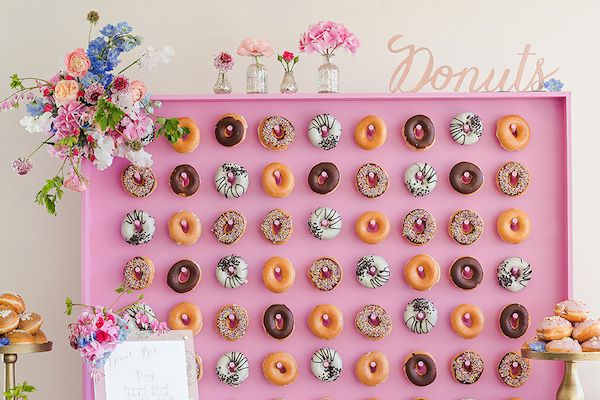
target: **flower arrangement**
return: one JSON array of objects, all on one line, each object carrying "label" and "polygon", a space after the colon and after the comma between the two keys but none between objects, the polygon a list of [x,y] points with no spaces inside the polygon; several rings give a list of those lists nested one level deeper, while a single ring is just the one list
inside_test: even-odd
[{"label": "flower arrangement", "polygon": [[292,54],[294,53],[288,51],[284,51],[283,53],[278,55],[277,57],[278,61],[282,64],[283,67],[285,72],[293,72],[294,67],[299,61],[299,56],[297,55]]},{"label": "flower arrangement", "polygon": [[552,78],[543,83],[545,84],[543,86],[547,91],[554,92],[560,92],[565,84],[561,82],[561,81],[554,78]]},{"label": "flower arrangement", "polygon": [[241,56],[246,56],[255,58],[256,63],[259,63],[259,57],[263,56],[268,57],[273,56],[274,52],[271,44],[268,40],[257,38],[248,37],[241,42],[237,50],[237,54]]},{"label": "flower arrangement", "polygon": [[302,34],[299,41],[299,50],[308,54],[315,52],[324,55],[331,55],[339,48],[344,48],[354,55],[360,46],[360,42],[357,36],[350,32],[343,24],[332,21],[321,21],[308,27],[307,31]]},{"label": "flower arrangement", "polygon": [[165,118],[154,114],[154,109],[160,107],[160,102],[152,101],[143,82],[125,77],[124,72],[136,65],[143,71],[150,71],[161,62],[168,63],[174,54],[169,46],[160,51],[149,45],[143,54],[120,70],[116,70],[120,63],[122,55],[140,46],[144,39],[133,34],[132,29],[126,22],[106,25],[100,29],[100,36],[91,39],[92,30],[99,20],[98,12],[92,11],[86,16],[90,26],[87,49],[77,48],[66,55],[60,72],[48,79],[23,77],[16,74],[11,76],[10,86],[15,92],[0,102],[0,110],[5,111],[18,108],[21,103],[25,105],[27,114],[19,123],[29,132],[45,135],[41,143],[28,157],[19,157],[11,163],[12,169],[19,175],[26,175],[33,167],[32,156],[45,146],[52,157],[58,158],[62,163],[55,176],[47,180],[34,199],[37,203],[44,206],[50,214],[56,215],[56,204],[62,197],[64,188],[78,193],[87,190],[89,182],[82,173],[81,166],[84,162],[90,162],[101,171],[111,166],[115,157],[122,157],[139,166],[151,166],[152,156],[143,148],[156,137],[164,136],[172,143],[188,132],[180,127],[176,118]]},{"label": "flower arrangement", "polygon": [[227,72],[231,71],[235,63],[233,58],[231,54],[227,52],[221,52],[215,56],[214,61],[214,67],[220,72]]}]

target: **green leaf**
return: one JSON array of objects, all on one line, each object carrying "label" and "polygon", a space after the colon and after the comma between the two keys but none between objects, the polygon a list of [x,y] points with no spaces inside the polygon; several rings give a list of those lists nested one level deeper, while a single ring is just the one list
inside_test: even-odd
[{"label": "green leaf", "polygon": [[99,99],[94,120],[99,126],[102,131],[106,130],[108,128],[115,129],[125,115],[124,111],[122,110],[116,105],[108,101],[106,98],[103,97]]},{"label": "green leaf", "polygon": [[69,297],[68,296],[65,300],[65,303],[66,309],[65,313],[70,316],[72,314],[73,308],[73,303],[71,298]]},{"label": "green leaf", "polygon": [[63,178],[57,175],[54,178],[46,180],[45,184],[37,193],[35,197],[35,201],[37,204],[45,206],[45,207],[49,214],[56,216],[56,204],[58,200],[62,199],[63,191],[62,187],[63,183]]},{"label": "green leaf", "polygon": [[22,85],[22,81],[18,75],[18,74],[14,73],[16,74],[11,75],[10,78],[11,79],[10,86],[11,89],[23,89],[25,88],[23,84]]},{"label": "green leaf", "polygon": [[299,61],[299,56],[295,56],[293,60],[294,63],[298,63]]},{"label": "green leaf", "polygon": [[277,59],[280,63],[283,59],[282,55],[278,54],[277,57]]},{"label": "green leaf", "polygon": [[156,121],[158,125],[161,125],[156,132],[156,136],[165,136],[170,143],[175,143],[177,140],[186,135],[190,133],[189,128],[185,127],[181,127],[177,118],[171,118],[157,117]]},{"label": "green leaf", "polygon": [[79,143],[79,137],[75,136],[69,136],[67,137],[66,137],[57,141],[58,144],[63,145],[67,147],[72,147]]}]

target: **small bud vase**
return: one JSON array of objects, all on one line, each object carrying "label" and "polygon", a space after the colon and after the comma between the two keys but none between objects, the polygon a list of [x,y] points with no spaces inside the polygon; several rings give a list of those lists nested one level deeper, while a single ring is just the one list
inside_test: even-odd
[{"label": "small bud vase", "polygon": [[232,92],[232,88],[226,73],[222,71],[219,71],[218,74],[217,80],[214,86],[214,93],[217,94],[228,94]]},{"label": "small bud vase", "polygon": [[298,87],[294,76],[293,71],[285,71],[284,74],[280,87],[280,92],[283,94],[292,94],[297,92],[298,91]]},{"label": "small bud vase", "polygon": [[260,58],[256,56],[256,61],[248,66],[246,73],[246,92],[249,94],[263,94],[268,92],[268,72],[265,65],[260,62]]},{"label": "small bud vase", "polygon": [[323,54],[323,64],[320,65],[318,69],[318,93],[338,93],[338,83],[339,71],[337,66],[331,62],[331,58],[335,55],[331,54]]}]

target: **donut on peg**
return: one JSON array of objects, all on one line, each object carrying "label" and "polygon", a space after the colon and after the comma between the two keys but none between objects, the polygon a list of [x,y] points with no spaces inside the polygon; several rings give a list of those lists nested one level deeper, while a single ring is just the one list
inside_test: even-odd
[{"label": "donut on peg", "polygon": [[368,115],[361,120],[357,125],[355,129],[354,136],[355,141],[358,146],[366,150],[373,150],[383,145],[387,138],[387,127],[383,119],[374,115]]},{"label": "donut on peg", "polygon": [[167,274],[167,284],[172,290],[178,293],[186,293],[194,289],[200,281],[202,275],[200,268],[196,262],[184,259],[179,261],[172,265]]},{"label": "donut on peg", "polygon": [[245,232],[246,226],[246,219],[242,214],[236,211],[231,210],[221,214],[215,221],[212,228],[212,231],[218,241],[224,244],[232,244],[237,242]]},{"label": "donut on peg", "polygon": [[263,315],[263,326],[266,333],[275,339],[280,340],[287,338],[294,332],[294,316],[291,310],[283,304],[273,304],[266,309]]},{"label": "donut on peg", "polygon": [[386,239],[390,231],[390,225],[389,220],[385,214],[374,211],[370,211],[362,214],[355,222],[355,230],[359,238],[364,242],[370,244],[374,244],[379,243]]},{"label": "donut on peg", "polygon": [[310,281],[315,288],[322,291],[329,291],[335,289],[341,281],[343,276],[343,271],[341,266],[338,261],[330,257],[320,257],[314,261],[309,269],[308,274]]},{"label": "donut on peg", "polygon": [[320,114],[313,118],[309,124],[308,131],[308,136],[311,143],[316,147],[325,150],[330,150],[336,147],[340,140],[342,132],[342,125],[335,117],[330,114]]},{"label": "donut on peg", "polygon": [[437,174],[433,166],[424,162],[410,164],[406,169],[404,175],[404,179],[405,185],[409,192],[414,197],[424,197],[431,193],[435,188],[437,184]]},{"label": "donut on peg", "polygon": [[421,151],[426,150],[434,144],[435,140],[435,130],[434,125],[430,118],[424,115],[415,115],[407,120],[403,129],[403,134],[406,144],[412,149]]},{"label": "donut on peg", "polygon": [[530,138],[530,129],[526,120],[522,117],[518,115],[506,115],[498,120],[497,124],[496,135],[501,147],[508,151],[517,151],[523,149],[529,144]]},{"label": "donut on peg", "polygon": [[217,141],[223,146],[228,147],[232,147],[236,146],[244,141],[246,137],[246,133],[248,125],[244,117],[240,115],[232,113],[229,113],[222,116],[216,124],[215,129],[215,136]]},{"label": "donut on peg", "polygon": [[355,375],[360,382],[368,386],[375,386],[384,382],[388,379],[389,373],[389,362],[386,356],[382,352],[376,351],[363,354],[355,364]]},{"label": "donut on peg", "polygon": [[451,280],[459,289],[469,290],[473,289],[479,285],[483,281],[484,272],[482,267],[478,260],[472,257],[462,257],[454,261],[450,269],[450,274]]},{"label": "donut on peg", "polygon": [[406,215],[403,222],[403,237],[411,243],[417,245],[422,245],[431,241],[435,235],[436,231],[436,222],[432,214],[423,209],[415,209]]},{"label": "donut on peg", "polygon": [[121,178],[122,186],[126,192],[135,197],[140,198],[148,196],[157,188],[157,178],[151,169],[147,167],[141,167],[131,164],[122,171]]},{"label": "donut on peg", "polygon": [[340,174],[339,170],[335,164],[328,162],[322,162],[312,167],[308,175],[308,185],[312,191],[318,194],[327,194],[335,191],[339,184],[340,180]]},{"label": "donut on peg", "polygon": [[155,268],[152,260],[147,257],[134,257],[127,262],[123,270],[123,282],[126,287],[133,290],[141,290],[147,288],[152,284],[155,273]]},{"label": "donut on peg", "polygon": [[235,341],[244,337],[247,332],[249,324],[249,318],[246,309],[236,304],[230,304],[222,307],[217,313],[215,319],[215,323],[217,331],[223,338],[229,341]]},{"label": "donut on peg", "polygon": [[258,128],[258,134],[260,142],[264,147],[270,150],[285,150],[295,139],[296,133],[293,124],[285,118],[280,116],[271,116],[262,120]]},{"label": "donut on peg", "polygon": [[450,133],[453,140],[460,145],[471,145],[477,143],[483,135],[483,124],[479,116],[471,112],[466,112],[454,116],[450,124]]},{"label": "donut on peg", "polygon": [[499,325],[502,332],[507,338],[515,339],[524,335],[529,327],[530,323],[530,317],[526,308],[519,304],[514,303],[508,305],[501,311],[499,319]]},{"label": "donut on peg", "polygon": [[294,283],[296,274],[292,263],[289,259],[281,257],[272,257],[264,263],[262,275],[263,281],[266,288],[275,293],[282,293],[288,290]]},{"label": "donut on peg", "polygon": [[170,329],[175,330],[191,330],[195,336],[200,332],[203,326],[203,320],[201,312],[198,306],[192,303],[186,302],[181,302],[172,308],[169,312],[167,322]]},{"label": "donut on peg", "polygon": [[498,365],[497,370],[501,380],[508,386],[515,388],[521,386],[526,383],[531,372],[531,367],[529,361],[525,358],[513,352],[509,352],[503,356]]},{"label": "donut on peg", "polygon": [[440,267],[437,261],[432,257],[426,254],[421,254],[413,257],[407,262],[404,268],[404,278],[407,284],[416,290],[425,291],[430,289],[439,282],[441,274],[440,273]]},{"label": "donut on peg", "polygon": [[289,353],[283,352],[275,352],[267,355],[263,361],[262,366],[263,375],[271,384],[279,386],[285,386],[291,384],[297,379],[298,373],[298,369],[296,361]]},{"label": "donut on peg", "polygon": [[405,356],[403,370],[408,380],[414,385],[424,387],[434,382],[437,376],[437,367],[434,359],[431,354],[426,352],[417,351]]},{"label": "donut on peg", "polygon": [[285,211],[280,209],[275,209],[267,213],[260,226],[261,231],[264,237],[272,243],[277,245],[287,243],[293,232],[293,224],[291,215]]},{"label": "donut on peg", "polygon": [[358,332],[369,339],[378,340],[388,336],[392,330],[392,322],[391,317],[387,311],[383,307],[372,304],[364,306],[356,315],[355,320],[355,326]]},{"label": "donut on peg", "polygon": [[509,196],[518,196],[524,193],[528,188],[530,180],[530,175],[528,170],[524,165],[517,162],[507,162],[498,171],[496,179],[497,186],[501,192]]},{"label": "donut on peg", "polygon": [[470,245],[477,241],[483,232],[484,226],[483,220],[474,210],[458,210],[450,219],[448,230],[451,237],[458,243],[462,245]]},{"label": "donut on peg", "polygon": [[517,244],[524,242],[529,236],[531,231],[531,222],[528,215],[524,212],[515,208],[504,210],[498,217],[497,222],[497,230],[498,234],[506,243]]},{"label": "donut on peg", "polygon": [[200,185],[200,177],[194,167],[188,164],[183,164],[174,168],[170,176],[169,184],[174,193],[182,197],[191,197],[196,193]]},{"label": "donut on peg", "polygon": [[360,167],[356,174],[356,186],[359,192],[364,196],[368,198],[377,198],[384,194],[388,190],[389,181],[387,173],[379,165],[372,163],[368,163]]},{"label": "donut on peg", "polygon": [[200,221],[194,213],[187,211],[181,210],[172,215],[168,222],[169,236],[176,244],[186,246],[193,245],[200,237],[202,230]]},{"label": "donut on peg", "polygon": [[314,376],[319,380],[325,382],[334,382],[340,377],[343,369],[343,365],[341,357],[336,350],[329,348],[321,348],[313,353],[311,360],[311,370]]},{"label": "donut on peg", "polygon": [[330,340],[338,336],[343,329],[344,321],[343,315],[340,309],[334,305],[326,304],[322,304],[314,307],[308,317],[308,326],[311,331],[316,337],[321,339]]},{"label": "donut on peg", "polygon": [[471,304],[461,304],[453,309],[451,313],[450,319],[452,330],[459,336],[465,339],[472,339],[478,336],[483,330],[485,322],[484,315],[480,308]]},{"label": "donut on peg", "polygon": [[471,350],[467,350],[460,353],[453,358],[451,362],[451,369],[453,378],[458,382],[462,384],[472,384],[478,381],[484,370],[484,362],[482,357],[476,352]]},{"label": "donut on peg", "polygon": [[178,119],[179,123],[179,127],[188,130],[185,134],[175,142],[171,144],[174,150],[179,153],[188,153],[192,152],[196,149],[200,142],[200,131],[198,126],[192,118],[183,117]]},{"label": "donut on peg", "polygon": [[243,353],[235,351],[225,353],[217,360],[216,371],[217,378],[222,382],[229,386],[238,387],[243,384],[249,375],[250,367],[248,358]]},{"label": "donut on peg", "polygon": [[476,193],[482,186],[484,182],[484,178],[483,173],[477,165],[464,161],[454,165],[449,174],[450,184],[456,192],[467,195]]},{"label": "donut on peg", "polygon": [[295,184],[295,180],[294,175],[289,167],[280,163],[271,163],[264,168],[261,181],[264,191],[270,196],[276,198],[284,198],[290,196]]}]

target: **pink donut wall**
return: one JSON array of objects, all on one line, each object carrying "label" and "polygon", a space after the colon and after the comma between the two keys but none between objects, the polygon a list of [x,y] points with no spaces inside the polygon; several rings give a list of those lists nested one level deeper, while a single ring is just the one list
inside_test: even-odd
[{"label": "pink donut wall", "polygon": [[[149,256],[157,267],[153,284],[145,291],[145,300],[164,321],[171,307],[184,300],[198,304],[204,317],[204,328],[195,338],[196,351],[204,359],[204,376],[198,385],[201,400],[256,400],[282,398],[289,400],[315,400],[327,397],[337,400],[405,400],[423,397],[434,400],[452,400],[467,397],[490,400],[513,397],[553,399],[560,380],[560,363],[533,362],[533,374],[525,385],[514,390],[498,379],[497,364],[506,351],[518,352],[523,341],[534,336],[536,322],[552,311],[553,304],[569,296],[571,285],[569,94],[517,93],[424,95],[162,96],[163,107],[158,114],[195,118],[201,130],[201,143],[193,153],[177,154],[163,138],[150,145],[159,186],[151,196],[137,200],[121,188],[120,174],[127,164],[121,161],[105,172],[87,169],[92,185],[85,196],[83,226],[83,292],[87,304],[110,304],[122,279],[124,263],[134,256]],[[403,266],[410,257],[424,253],[435,257],[442,269],[442,280],[426,293],[413,290],[403,281]],[[287,150],[278,152],[261,147],[256,132],[261,119],[273,115],[283,115],[295,125],[298,137]],[[531,143],[519,153],[502,150],[495,136],[495,123],[501,116],[515,113],[527,119],[532,130]],[[388,337],[376,342],[359,335],[354,326],[354,316],[365,304],[381,304],[391,315],[394,329]],[[313,337],[305,322],[310,311],[317,304],[334,304],[344,312],[344,332],[330,342]],[[213,179],[217,168],[226,161],[244,165],[250,174],[250,189],[239,199],[224,199],[215,189]],[[234,303],[247,308],[251,320],[246,337],[230,343],[216,333],[214,318],[219,307]],[[290,352],[298,362],[299,379],[287,387],[273,386],[264,379],[261,366],[264,356],[273,351]],[[414,246],[401,237],[402,217],[415,208],[430,210],[438,224],[434,240],[423,246]],[[503,210],[514,207],[529,213],[532,224],[531,237],[520,245],[504,243],[496,233],[496,218]],[[515,294],[498,286],[495,267],[508,256],[522,256],[530,262],[534,271],[529,286]],[[474,209],[485,221],[483,236],[471,246],[458,245],[447,233],[449,217],[459,209]],[[142,208],[156,218],[157,229],[154,238],[147,244],[132,247],[121,238],[120,227],[126,212]],[[261,276],[264,261],[273,256],[289,257],[297,270],[296,282],[289,291],[278,295],[264,288]],[[321,113],[331,113],[343,124],[342,140],[334,150],[325,151],[312,146],[306,133],[310,119]],[[452,331],[449,319],[452,308],[462,303],[476,304],[485,312],[486,324],[482,334],[473,340],[462,339]],[[363,386],[354,376],[354,364],[362,353],[377,350],[386,354],[391,366],[388,381],[376,387]],[[412,334],[402,321],[405,305],[419,296],[432,300],[438,309],[438,324],[429,334]],[[213,369],[222,352],[242,351],[250,359],[250,378],[236,389],[219,382]],[[174,212],[184,209],[194,212],[202,222],[203,231],[200,240],[191,247],[177,246],[168,236],[167,221]],[[289,198],[273,199],[263,192],[260,180],[263,167],[274,161],[288,165],[295,174],[296,185]],[[527,193],[513,199],[501,193],[494,183],[498,169],[507,161],[518,161],[528,167],[532,180]],[[404,357],[415,350],[429,351],[437,361],[437,380],[426,388],[411,385],[402,370]],[[422,113],[434,120],[437,140],[429,150],[418,152],[406,146],[400,133],[407,118]],[[355,277],[356,261],[366,254],[384,255],[392,271],[388,285],[374,290],[363,287]],[[364,244],[354,233],[354,222],[361,213],[372,210],[384,212],[391,221],[391,232],[386,241],[375,245]],[[438,186],[428,197],[414,199],[403,185],[404,168],[419,161],[434,165],[438,175]],[[341,284],[331,292],[317,291],[308,280],[307,271],[313,260],[322,256],[335,257],[345,270]],[[386,169],[390,180],[389,190],[379,199],[367,199],[353,186],[357,168],[370,161]],[[388,123],[388,138],[384,146],[370,152],[355,145],[352,133],[359,120],[369,114],[377,114]],[[483,138],[473,146],[461,146],[453,142],[447,129],[453,116],[469,110],[481,116],[485,128]],[[333,240],[323,242],[311,236],[306,225],[311,212],[322,205],[334,208],[343,216],[343,231]],[[454,163],[470,160],[481,168],[486,178],[482,189],[473,195],[461,195],[451,188],[447,176]],[[285,245],[273,245],[262,237],[259,226],[265,214],[275,207],[291,212],[295,232]],[[285,304],[295,313],[295,332],[282,342],[271,338],[262,329],[262,314],[270,304]],[[215,267],[220,257],[233,254],[242,256],[249,264],[249,283],[237,289],[224,289],[215,279]],[[471,292],[454,287],[448,275],[452,262],[463,255],[477,258],[485,268],[483,283]],[[340,379],[332,383],[319,382],[310,372],[310,356],[320,347],[331,347],[339,352],[345,365]],[[481,353],[486,367],[481,379],[471,386],[455,382],[450,371],[450,360],[458,353],[468,349]],[[168,270],[176,261],[187,258],[194,260],[202,267],[202,279],[193,292],[177,294],[165,283]],[[214,126],[222,114],[233,112],[245,116],[249,126],[246,141],[232,149],[219,145],[214,136]],[[249,222],[245,233],[237,244],[221,245],[209,230],[220,213],[229,210],[241,211]],[[499,312],[509,303],[520,303],[528,309],[533,324],[521,339],[504,338],[498,324]],[[310,191],[306,177],[312,166],[323,161],[335,162],[341,173],[341,183],[335,192],[323,196]],[[191,199],[175,196],[168,183],[171,170],[184,162],[195,166],[202,179],[199,191]],[[85,399],[92,399],[91,381],[85,377]]]}]

